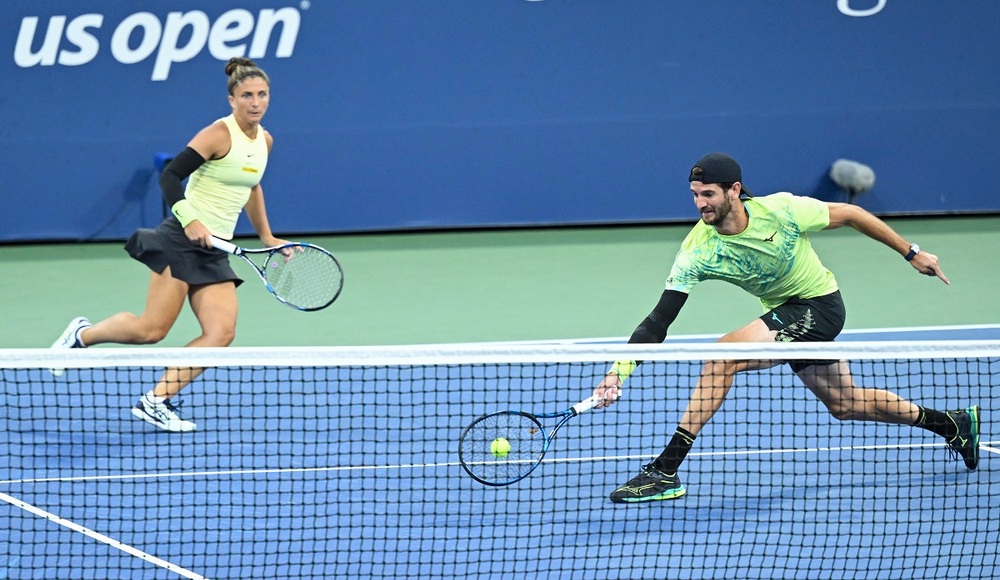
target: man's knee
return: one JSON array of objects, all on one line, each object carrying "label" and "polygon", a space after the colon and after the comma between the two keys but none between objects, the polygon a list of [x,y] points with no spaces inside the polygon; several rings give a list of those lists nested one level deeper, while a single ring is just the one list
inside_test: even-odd
[{"label": "man's knee", "polygon": [[852,405],[840,403],[831,404],[827,403],[827,408],[831,415],[836,419],[840,421],[855,420],[858,416]]}]

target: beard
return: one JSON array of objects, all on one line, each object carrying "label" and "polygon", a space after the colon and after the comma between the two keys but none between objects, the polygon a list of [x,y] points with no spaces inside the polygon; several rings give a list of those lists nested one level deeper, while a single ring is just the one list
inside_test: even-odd
[{"label": "beard", "polygon": [[710,218],[706,216],[706,214],[702,213],[702,219],[706,225],[716,226],[725,220],[732,210],[732,203],[728,195],[718,207],[714,208],[714,216]]}]

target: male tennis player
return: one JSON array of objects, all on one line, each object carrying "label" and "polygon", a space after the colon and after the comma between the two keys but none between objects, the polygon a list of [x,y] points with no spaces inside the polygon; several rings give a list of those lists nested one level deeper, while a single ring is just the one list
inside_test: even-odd
[{"label": "male tennis player", "polygon": [[[720,342],[834,341],[845,324],[845,306],[833,274],[823,266],[810,244],[807,232],[849,226],[898,252],[916,271],[950,284],[939,265],[938,258],[906,240],[878,218],[856,205],[824,202],[783,192],[755,199],[743,186],[741,168],[733,158],[721,153],[712,153],[699,160],[689,172],[690,189],[702,219],[685,238],[674,262],[659,302],[632,334],[629,343],[661,343],[691,290],[702,280],[721,280],[737,285],[760,299],[766,312],[748,324],[721,337]],[[855,386],[846,361],[809,361],[789,361],[791,369],[838,420],[874,421],[917,426],[942,436],[970,470],[978,468],[980,408],[944,412],[920,407],[888,391]],[[612,502],[627,503],[680,498],[686,493],[677,472],[700,431],[720,408],[737,373],[776,366],[774,361],[714,361],[705,363],[678,428],[664,451],[636,476],[609,494]],[[604,400],[598,407],[610,406],[620,396],[623,383],[636,367],[636,361],[617,360],[593,393]]]}]

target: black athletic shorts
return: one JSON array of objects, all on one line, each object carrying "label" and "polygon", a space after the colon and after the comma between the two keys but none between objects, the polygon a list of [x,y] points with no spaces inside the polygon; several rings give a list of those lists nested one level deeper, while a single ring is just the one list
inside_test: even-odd
[{"label": "black athletic shorts", "polygon": [[141,262],[155,272],[162,273],[168,265],[171,270],[171,276],[193,286],[229,281],[233,281],[238,286],[243,282],[232,269],[229,263],[229,254],[215,249],[201,247],[193,244],[186,236],[182,227],[175,217],[170,216],[153,229],[143,228],[134,232],[125,245],[125,249],[131,257]]},{"label": "black athletic shorts", "polygon": [[[839,290],[829,294],[809,299],[793,298],[759,317],[769,329],[777,331],[776,342],[833,342],[842,330],[846,319],[846,310],[842,296]],[[794,360],[788,362],[793,371],[797,372],[809,366],[834,364],[837,360]]]}]

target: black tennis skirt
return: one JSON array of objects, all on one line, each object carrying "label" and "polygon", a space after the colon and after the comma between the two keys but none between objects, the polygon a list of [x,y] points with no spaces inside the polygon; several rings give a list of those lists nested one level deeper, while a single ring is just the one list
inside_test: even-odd
[{"label": "black tennis skirt", "polygon": [[171,276],[193,286],[232,281],[238,286],[243,282],[232,269],[229,262],[229,254],[215,249],[205,248],[195,245],[187,238],[182,227],[175,217],[169,216],[154,229],[142,228],[133,233],[125,244],[125,249],[131,257],[141,262],[157,273],[162,273],[169,265],[171,272]]}]

